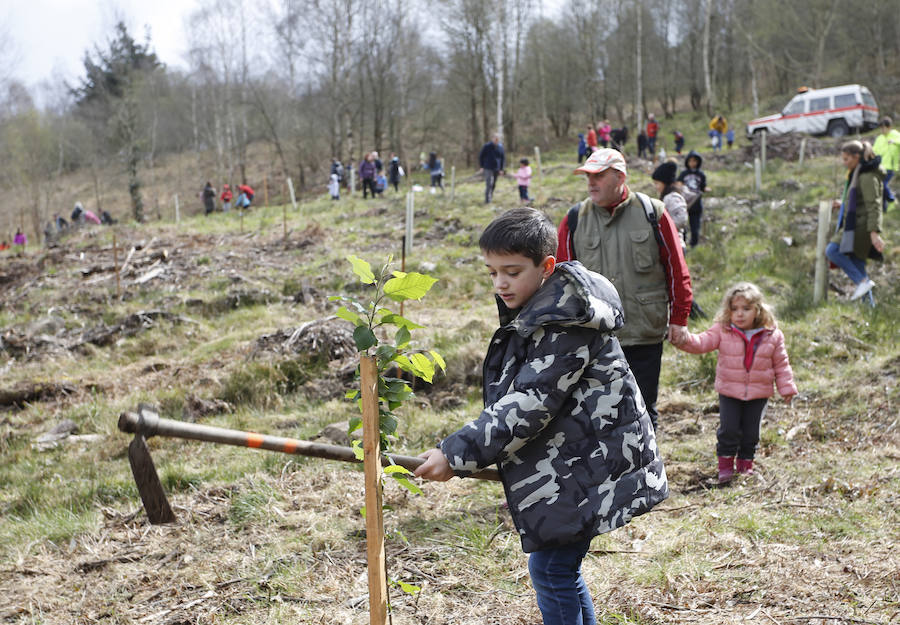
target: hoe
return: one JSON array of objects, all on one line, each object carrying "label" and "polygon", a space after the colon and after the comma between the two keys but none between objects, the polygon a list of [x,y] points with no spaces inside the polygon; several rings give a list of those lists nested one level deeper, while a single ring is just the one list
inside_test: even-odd
[{"label": "hoe", "polygon": [[[169,504],[145,440],[153,435],[263,449],[291,454],[355,463],[361,463],[351,448],[307,441],[189,423],[161,418],[153,407],[141,403],[136,413],[126,411],[120,415],[118,422],[119,431],[136,434],[129,446],[128,454],[132,472],[148,518],[152,524],[170,523],[175,521],[175,516]],[[381,460],[383,466],[394,464],[413,470],[423,463],[421,458],[392,454],[383,454]],[[486,469],[469,476],[480,479],[499,481],[499,473],[493,469]]]}]

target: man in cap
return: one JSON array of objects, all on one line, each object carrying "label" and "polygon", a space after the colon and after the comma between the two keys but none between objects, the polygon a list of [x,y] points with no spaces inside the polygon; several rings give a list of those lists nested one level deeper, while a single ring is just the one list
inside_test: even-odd
[{"label": "man in cap", "polygon": [[640,196],[627,187],[627,163],[619,151],[601,148],[595,152],[574,172],[586,174],[589,197],[571,209],[559,226],[556,261],[579,260],[588,268],[607,277],[616,288],[624,306],[626,325],[617,333],[626,358],[635,376],[655,429],[658,418],[656,407],[663,343],[666,338],[677,346],[687,338],[687,323],[692,301],[691,281],[675,225],[660,201]]}]

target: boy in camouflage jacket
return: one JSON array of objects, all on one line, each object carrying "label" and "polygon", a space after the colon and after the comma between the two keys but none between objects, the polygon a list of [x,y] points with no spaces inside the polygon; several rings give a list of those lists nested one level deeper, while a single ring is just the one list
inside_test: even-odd
[{"label": "boy in camouflage jacket", "polygon": [[612,283],[577,262],[555,263],[556,230],[544,214],[530,208],[515,208],[498,217],[486,228],[479,241],[496,293],[501,325],[492,338],[484,364],[484,409],[480,416],[421,455],[427,461],[415,471],[419,477],[443,481],[455,475],[462,477],[497,463],[513,520],[519,533],[545,624],[595,623],[593,604],[579,567],[593,536],[618,528],[668,497],[666,477],[647,410],[614,332],[624,324],[621,302]]}]

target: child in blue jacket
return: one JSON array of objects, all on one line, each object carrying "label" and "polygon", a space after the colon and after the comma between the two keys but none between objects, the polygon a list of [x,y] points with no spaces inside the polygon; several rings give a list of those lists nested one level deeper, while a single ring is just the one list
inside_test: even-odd
[{"label": "child in blue jacket", "polygon": [[535,209],[523,207],[504,212],[486,228],[479,242],[496,294],[501,324],[491,341],[484,364],[484,408],[481,415],[420,456],[427,460],[414,472],[420,477],[442,481],[467,475],[497,463],[510,511],[526,553],[539,607],[546,625],[596,624],[591,596],[580,569],[593,536],[618,528],[668,497],[666,476],[646,406],[614,332],[624,324],[622,306],[613,284],[576,261],[555,264],[556,229],[546,216]]}]

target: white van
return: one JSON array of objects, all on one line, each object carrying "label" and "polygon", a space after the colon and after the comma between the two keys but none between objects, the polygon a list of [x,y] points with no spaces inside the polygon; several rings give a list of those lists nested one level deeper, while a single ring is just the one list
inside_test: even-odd
[{"label": "white van", "polygon": [[879,110],[875,100],[871,93],[866,87],[856,84],[820,89],[799,88],[797,95],[787,104],[782,113],[752,120],[747,125],[746,134],[749,138],[755,133],[764,130],[771,134],[780,134],[790,132],[799,132],[837,137],[845,136],[852,130],[862,131],[877,127],[879,120]]}]

